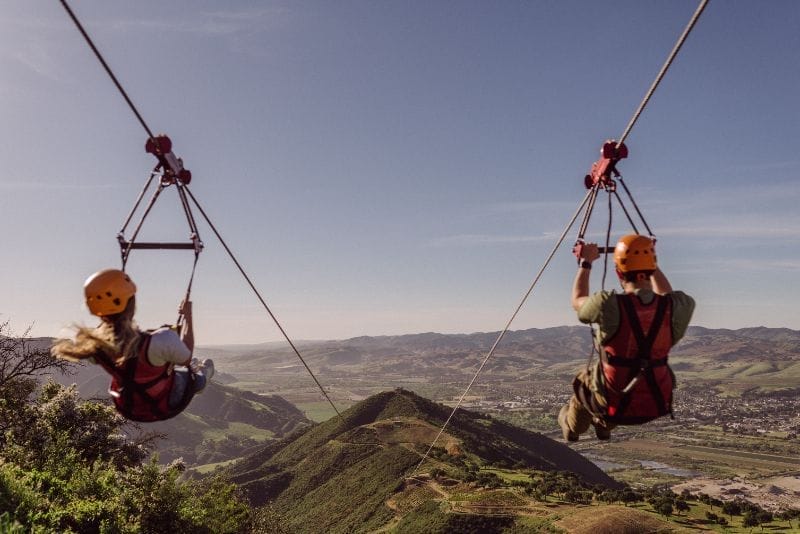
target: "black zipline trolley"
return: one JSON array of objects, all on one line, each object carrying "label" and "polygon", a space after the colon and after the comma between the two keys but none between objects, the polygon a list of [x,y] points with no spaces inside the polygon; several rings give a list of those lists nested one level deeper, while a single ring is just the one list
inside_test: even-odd
[{"label": "black zipline trolley", "polygon": [[[146,152],[153,154],[158,160],[121,229],[117,235],[122,261],[122,268],[124,272],[131,251],[135,249],[144,250],[193,250],[194,259],[185,297],[186,302],[190,297],[192,284],[199,256],[204,248],[190,204],[186,186],[191,182],[191,172],[183,167],[183,161],[173,153],[171,139],[164,134],[153,137],[149,137],[145,145]],[[174,185],[189,227],[189,242],[140,242],[136,240],[144,222],[164,189]],[[129,239],[125,237],[125,233],[142,203],[145,195],[152,185],[158,177],[158,183]],[[183,319],[182,313],[177,319],[177,326],[182,325]]]}]

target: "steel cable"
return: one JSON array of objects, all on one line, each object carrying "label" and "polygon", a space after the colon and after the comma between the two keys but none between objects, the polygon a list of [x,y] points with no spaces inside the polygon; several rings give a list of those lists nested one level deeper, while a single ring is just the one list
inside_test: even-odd
[{"label": "steel cable", "polygon": [[509,329],[512,323],[522,308],[535,287],[568,233],[571,229],[590,197],[595,193],[595,188],[589,190],[582,201],[539,271],[514,312],[497,338],[455,406],[422,458],[409,477],[410,479],[417,472],[427,458],[438,440],[463,402],[465,397],[478,377],[488,361],[494,353],[497,347]]},{"label": "steel cable", "polygon": [[342,418],[341,414],[296,347],[252,281],[231,250],[196,199],[188,186],[184,186],[185,190],[225,250],[261,303],[283,336],[303,365],[340,419]]},{"label": "steel cable", "polygon": [[[427,458],[474,383],[497,347],[534,288],[542,274],[574,223],[584,206],[591,197],[591,202],[587,214],[592,211],[596,199],[597,183],[584,198],[569,224],[555,246],[514,312],[475,374],[442,427],[419,463],[411,473],[410,478],[417,472]],[[617,149],[621,146],[627,137],[647,104],[677,55],[680,49],[708,3],[708,0],[701,0],[699,5],[651,86],[617,142]],[[582,236],[588,221],[588,214],[583,222],[579,236]],[[609,209],[610,207],[611,199],[609,195]],[[609,217],[609,232],[611,222]],[[634,204],[638,213],[638,207]],[[627,188],[623,182],[623,187]]]},{"label": "steel cable", "polygon": [[86,31],[66,1],[67,0],[59,0],[78,29],[113,82],[148,135],[151,139],[155,139],[155,137],[132,101],[110,68]]},{"label": "steel cable", "polygon": [[708,0],[701,0],[696,10],[682,34],[679,38],[654,81],[617,142],[617,149],[623,144],[639,117],[677,55],[677,54],[693,28],[708,3]]},{"label": "steel cable", "polygon": [[[332,401],[323,387],[309,367],[292,341],[268,306],[263,298],[204,211],[188,188],[184,184],[184,188],[218,239],[264,307],[282,334],[304,366],[337,415],[341,419],[341,414]],[[107,73],[151,140],[155,141],[155,136],[124,89],[84,28],[66,1],[60,0],[62,5]],[[123,271],[132,245],[144,219],[158,196],[162,187],[158,188],[128,245],[127,249],[123,254]],[[196,256],[189,287],[187,294],[190,290],[196,265],[197,255]],[[136,203],[134,209],[138,206],[145,191],[143,191]],[[133,213],[126,220],[125,227],[129,223]],[[190,227],[193,221],[191,216],[188,212]],[[149,180],[145,189],[150,185]]]}]

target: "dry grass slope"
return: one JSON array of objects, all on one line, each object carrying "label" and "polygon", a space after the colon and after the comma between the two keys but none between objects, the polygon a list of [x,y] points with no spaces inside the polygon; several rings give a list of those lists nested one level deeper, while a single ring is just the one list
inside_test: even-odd
[{"label": "dry grass slope", "polygon": [[588,507],[568,516],[555,524],[572,534],[653,534],[691,532],[680,527],[658,518],[651,514],[622,506],[607,506],[597,507]]}]

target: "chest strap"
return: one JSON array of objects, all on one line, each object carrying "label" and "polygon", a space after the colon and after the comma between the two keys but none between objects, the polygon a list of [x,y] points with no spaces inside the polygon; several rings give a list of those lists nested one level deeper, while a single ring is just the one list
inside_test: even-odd
[{"label": "chest strap", "polygon": [[[670,299],[666,297],[656,295],[657,307],[654,317],[647,334],[645,334],[631,299],[637,297],[626,295],[618,295],[618,301],[621,311],[624,310],[637,345],[637,359],[614,357],[608,359],[609,364],[630,368],[630,380],[622,392],[622,396],[618,408],[618,414],[622,415],[630,403],[632,398],[631,391],[641,377],[645,377],[651,394],[661,415],[671,413],[671,409],[667,404],[655,378],[654,368],[667,365],[666,359],[654,361],[652,359],[652,347],[661,329]],[[623,359],[625,363],[618,361]]]}]

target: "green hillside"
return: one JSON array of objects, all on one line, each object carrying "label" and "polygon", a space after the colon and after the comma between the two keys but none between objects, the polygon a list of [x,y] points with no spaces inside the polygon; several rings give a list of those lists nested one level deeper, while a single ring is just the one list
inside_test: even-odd
[{"label": "green hillside", "polygon": [[[395,390],[375,395],[355,405],[342,414],[342,419],[334,418],[254,453],[229,469],[229,475],[246,493],[254,506],[270,503],[281,513],[292,530],[307,532],[345,532],[374,530],[394,517],[394,512],[384,503],[404,486],[404,480],[418,463],[451,410],[406,390]],[[436,469],[468,474],[469,470],[489,465],[553,471],[573,471],[587,483],[616,487],[617,483],[593,464],[569,448],[539,434],[527,431],[487,416],[462,410],[455,415],[429,459],[420,470],[420,474]]]},{"label": "green hillside", "polygon": [[[261,395],[224,385],[215,380],[200,394],[195,396],[188,408],[181,414],[167,421],[139,425],[143,431],[157,433],[164,437],[154,444],[163,464],[181,457],[188,467],[227,461],[238,458],[248,450],[264,443],[289,434],[311,423],[297,407],[278,395]],[[108,399],[107,389],[111,378],[98,366],[87,364],[70,365],[70,374],[52,373],[46,376],[65,386],[75,384],[83,398]],[[49,340],[37,340],[42,347],[49,347]]]},{"label": "green hillside", "polygon": [[159,432],[165,435],[165,439],[157,445],[162,462],[167,462],[181,456],[188,465],[199,465],[227,461],[239,457],[248,450],[269,440],[282,437],[311,423],[298,408],[276,395],[258,395],[212,382],[201,395],[197,395],[185,412],[170,420],[146,425],[145,430]]}]

